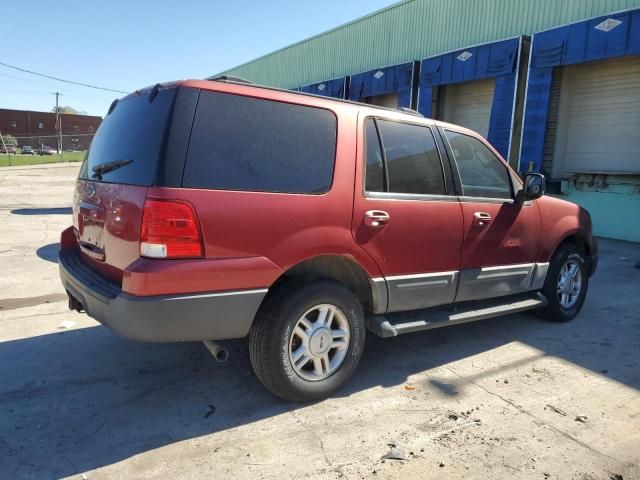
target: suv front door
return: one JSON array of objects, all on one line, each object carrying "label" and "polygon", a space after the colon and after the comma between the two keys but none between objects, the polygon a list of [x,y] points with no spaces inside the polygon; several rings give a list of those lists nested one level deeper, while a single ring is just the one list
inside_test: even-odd
[{"label": "suv front door", "polygon": [[355,241],[377,262],[385,278],[373,279],[378,297],[374,312],[409,310],[451,303],[455,297],[461,259],[463,223],[461,209],[454,191],[452,176],[448,164],[443,164],[441,152],[445,146],[433,126],[419,121],[413,123],[378,117],[360,117],[358,133],[358,157],[352,229]]},{"label": "suv front door", "polygon": [[540,219],[536,201],[522,202],[515,201],[516,189],[521,187],[507,166],[480,137],[448,127],[440,130],[444,138],[450,156],[464,221],[464,239],[460,282],[455,301],[465,301],[497,297],[541,288],[548,264],[535,263],[540,241]]}]

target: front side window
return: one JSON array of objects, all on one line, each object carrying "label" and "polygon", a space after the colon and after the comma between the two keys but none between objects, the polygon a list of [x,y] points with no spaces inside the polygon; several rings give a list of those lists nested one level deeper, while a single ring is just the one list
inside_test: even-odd
[{"label": "front side window", "polygon": [[454,156],[458,169],[462,185],[463,195],[475,197],[512,199],[512,191],[509,173],[505,165],[484,143],[475,137],[452,131],[446,129],[446,135]]},{"label": "front side window", "polygon": [[337,119],[329,110],[223,93],[202,91],[199,99],[190,140],[182,183],[184,187],[229,190],[316,194],[326,193],[331,186],[335,160]]},{"label": "front side window", "polygon": [[388,175],[388,191],[392,193],[424,194],[431,195],[442,195],[446,194],[442,166],[432,131],[429,127],[385,120],[377,120],[383,146]]}]

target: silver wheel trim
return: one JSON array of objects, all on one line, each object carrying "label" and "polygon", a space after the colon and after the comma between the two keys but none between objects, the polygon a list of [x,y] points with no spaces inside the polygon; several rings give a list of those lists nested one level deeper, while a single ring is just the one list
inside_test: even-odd
[{"label": "silver wheel trim", "polygon": [[290,364],[298,376],[309,381],[319,381],[327,378],[337,370],[343,362],[347,353],[350,337],[350,330],[346,315],[342,310],[332,304],[320,304],[306,311],[298,320],[293,329],[288,348]]},{"label": "silver wheel trim", "polygon": [[570,309],[576,304],[580,295],[582,287],[582,271],[578,260],[574,259],[568,259],[563,265],[560,270],[557,283],[557,295],[560,305],[565,309]]}]

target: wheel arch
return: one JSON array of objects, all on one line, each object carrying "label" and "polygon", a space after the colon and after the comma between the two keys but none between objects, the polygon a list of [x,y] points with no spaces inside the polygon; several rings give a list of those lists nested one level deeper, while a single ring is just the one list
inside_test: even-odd
[{"label": "wheel arch", "polygon": [[362,305],[364,311],[368,313],[377,312],[386,307],[387,298],[386,283],[373,280],[358,262],[346,255],[328,254],[323,254],[303,260],[289,268],[280,275],[270,287],[267,298],[276,291],[284,287],[286,283],[297,280],[328,279],[337,281],[356,294]]},{"label": "wheel arch", "polygon": [[551,259],[555,254],[563,245],[570,244],[574,245],[584,250],[587,255],[588,256],[592,255],[591,247],[588,241],[585,233],[578,229],[569,232],[563,237],[562,237],[553,250]]}]

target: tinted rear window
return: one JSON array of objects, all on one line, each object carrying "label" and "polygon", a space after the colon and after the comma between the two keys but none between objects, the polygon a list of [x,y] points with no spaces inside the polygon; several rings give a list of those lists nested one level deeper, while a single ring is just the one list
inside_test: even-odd
[{"label": "tinted rear window", "polygon": [[[129,97],[119,102],[111,113],[107,115],[101,124],[92,142],[86,159],[80,172],[80,178],[98,181],[148,186],[153,184],[155,173],[171,113],[176,87],[159,91],[151,103],[148,94]],[[101,175],[96,174],[96,168],[110,163],[120,161],[125,164]]]},{"label": "tinted rear window", "polygon": [[333,113],[322,109],[215,92],[202,91],[198,102],[182,183],[184,187],[231,190],[318,194],[327,192],[331,186],[335,157],[337,120]]},{"label": "tinted rear window", "polygon": [[445,187],[442,166],[433,135],[429,127],[390,121],[378,120],[378,126],[380,130],[387,165],[389,181],[389,192],[399,193],[445,195]]}]

